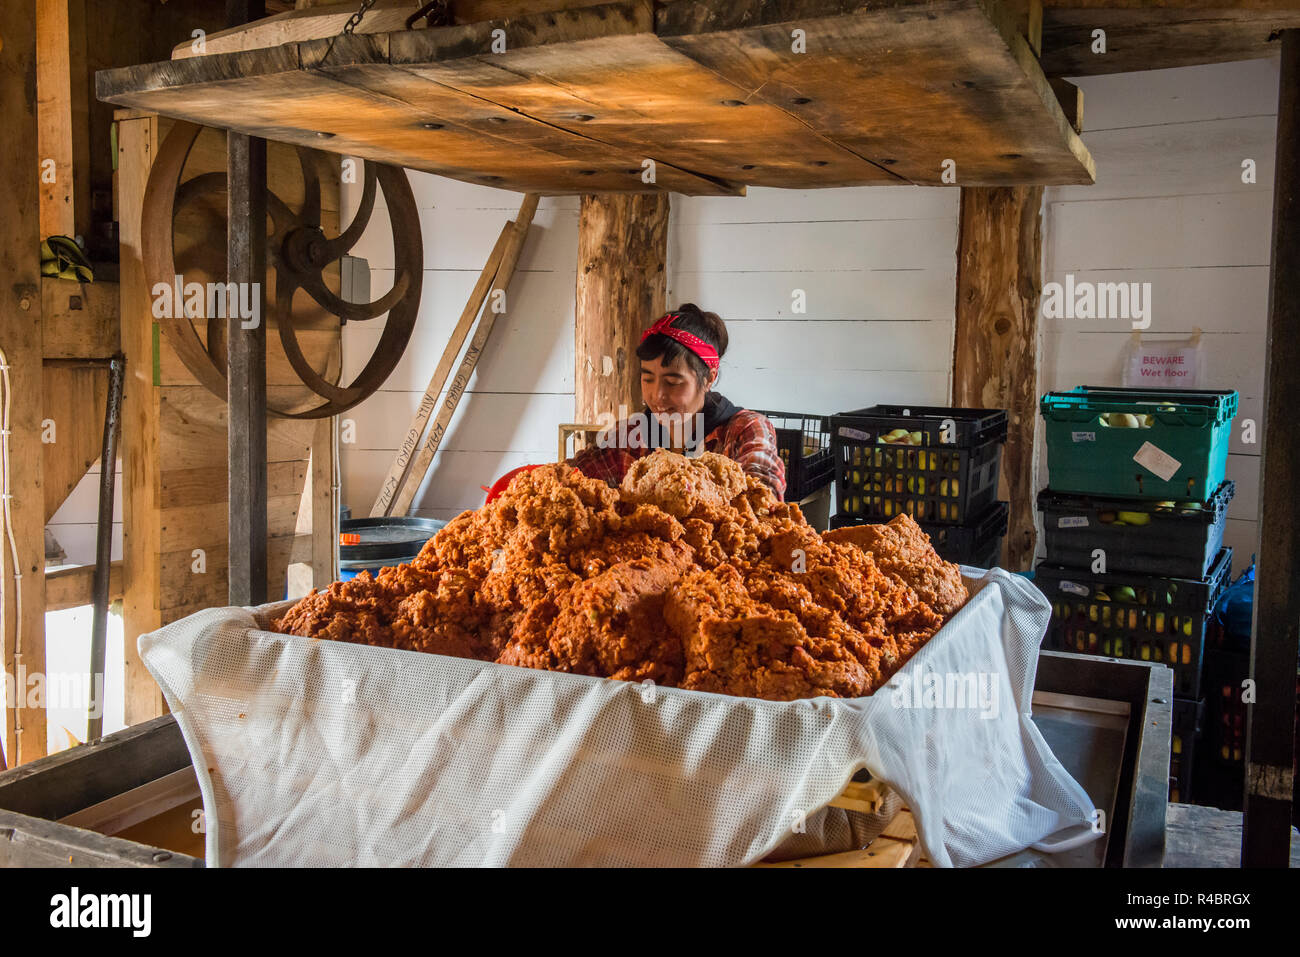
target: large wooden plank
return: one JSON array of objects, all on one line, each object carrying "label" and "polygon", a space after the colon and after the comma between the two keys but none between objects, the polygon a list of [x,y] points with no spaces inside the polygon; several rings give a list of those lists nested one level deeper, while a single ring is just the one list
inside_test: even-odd
[{"label": "large wooden plank", "polygon": [[79,283],[51,277],[41,277],[43,314],[42,320],[43,356],[47,359],[108,358],[120,350],[119,300],[120,292],[118,283],[100,280],[92,283]]},{"label": "large wooden plank", "polygon": [[[224,607],[228,605],[228,547],[220,542],[211,542],[204,550],[205,572],[195,572],[195,558],[192,548],[184,547],[177,551],[166,552],[161,556],[163,587],[166,603],[163,612],[165,620],[175,620],[177,609],[187,613],[196,608]],[[295,534],[291,527],[287,534],[273,534],[268,539],[268,565],[266,586],[269,600],[276,601],[285,597],[286,587],[302,580],[287,573],[296,565],[302,565],[311,570],[314,557],[313,535]],[[319,581],[315,587],[323,587]]]},{"label": "large wooden plank", "polygon": [[[42,427],[42,300],[39,269],[39,225],[36,104],[30,92],[36,69],[35,4],[30,0],[0,0],[0,29],[4,30],[0,53],[0,117],[4,117],[5,131],[0,143],[0,271],[4,285],[0,297],[0,344],[7,367],[0,385],[5,394],[8,429],[5,469],[9,495],[9,515],[0,519],[0,600],[4,611],[0,645],[5,681],[16,681],[20,667],[28,676],[45,672],[44,587],[44,519]],[[34,760],[47,753],[45,708],[30,707],[24,694],[4,706],[4,760],[11,766]],[[11,534],[16,562],[8,538]]]},{"label": "large wooden plank", "polygon": [[37,50],[38,146],[41,161],[40,220],[42,235],[89,236],[91,220],[89,170],[90,162],[85,0],[37,0]]},{"label": "large wooden plank", "polygon": [[[655,35],[654,15],[648,4],[634,0],[510,23],[506,51],[466,57],[462,50],[488,50],[494,23],[394,35],[390,41],[390,62],[417,76],[544,122],[547,128],[567,130],[579,143],[593,140],[621,148],[632,159],[629,175],[639,181],[643,157],[684,167],[721,181],[773,187],[800,187],[815,167],[820,186],[900,183],[898,176],[839,145],[776,101],[751,100],[751,90],[699,64]],[[418,96],[426,84],[412,84],[391,68],[372,72],[375,81],[405,99]]]},{"label": "large wooden plank", "polygon": [[[389,162],[472,182],[543,194],[672,190],[690,195],[742,193],[745,182],[795,188],[942,181],[944,159],[955,160],[958,185],[1090,182],[1092,161],[1061,110],[1023,33],[1033,33],[1022,0],[883,0],[866,8],[851,0],[793,0],[780,4],[707,0],[654,7],[645,0],[626,1],[412,31],[348,35],[100,72],[96,89],[103,99],[271,138]],[[656,183],[640,180],[643,159],[656,160]],[[805,31],[807,51],[792,50],[792,29]],[[494,31],[504,31],[505,49],[493,50]]]},{"label": "large wooden plank", "polygon": [[121,341],[127,364],[123,403],[122,428],[124,609],[123,614],[125,670],[125,721],[129,726],[161,715],[165,709],[161,692],[139,658],[136,643],[139,635],[161,627],[159,596],[160,490],[160,395],[154,384],[154,337],[157,326],[152,316],[151,298],[141,256],[141,208],[150,166],[158,145],[156,117],[120,121],[118,138],[121,263],[120,282]]},{"label": "large wooden plank", "polygon": [[[1188,0],[1165,4],[1115,4],[1113,10],[1075,0],[1060,0],[1060,6],[1044,11],[1042,67],[1049,76],[1082,76],[1170,68],[1277,56],[1279,52],[1278,31],[1300,27],[1300,5],[1291,0],[1279,4],[1229,3],[1216,0],[1210,4]],[[1094,31],[1105,31],[1105,52],[1098,52]]]},{"label": "large wooden plank", "polygon": [[204,866],[202,860],[183,854],[42,819],[0,809],[0,863],[0,867],[87,868],[157,867],[180,868],[195,868]]},{"label": "large wooden plank", "polygon": [[[46,613],[89,605],[92,601],[92,584],[94,573],[94,565],[84,565],[71,568],[57,570],[46,573]],[[116,601],[123,597],[122,578],[122,561],[113,561],[110,567],[109,602]]]},{"label": "large wooden plank", "polygon": [[[745,89],[747,97],[779,105],[854,153],[916,184],[943,185],[944,160],[954,161],[957,185],[1091,182],[1094,170],[1086,149],[1062,112],[1024,37],[1015,31],[1016,13],[997,0],[922,4],[887,4],[864,12],[860,3],[810,0],[773,5],[759,0],[742,0],[725,4],[675,3],[662,8],[657,32],[665,42]],[[791,56],[791,30],[806,31],[808,54]]]},{"label": "large wooden plank", "polygon": [[89,469],[101,456],[108,387],[108,368],[104,366],[77,366],[47,365],[43,371],[43,430],[51,430],[55,441],[43,442],[41,450],[43,465],[45,522],[49,521]]},{"label": "large wooden plank", "polygon": [[191,765],[191,759],[179,727],[171,716],[163,716],[127,728],[96,741],[57,753],[0,774],[0,808],[18,813],[55,819],[64,817],[116,795]]},{"label": "large wooden plank", "polygon": [[[342,37],[330,50],[328,40],[102,72],[96,77],[101,98],[123,105],[139,106],[207,125],[219,126],[286,142],[399,165],[485,185],[551,193],[645,190],[639,179],[642,155],[615,154],[588,139],[577,141],[566,132],[544,129],[543,123],[463,94],[423,87],[425,99],[416,106],[344,83],[320,70],[309,72],[300,59],[300,47],[318,61],[328,50],[331,70],[386,60],[387,35]],[[693,173],[664,168],[657,187],[691,193],[736,193],[740,188],[721,186]],[[466,124],[491,123],[495,137],[485,137]],[[538,134],[546,134],[544,149],[536,145]]]}]

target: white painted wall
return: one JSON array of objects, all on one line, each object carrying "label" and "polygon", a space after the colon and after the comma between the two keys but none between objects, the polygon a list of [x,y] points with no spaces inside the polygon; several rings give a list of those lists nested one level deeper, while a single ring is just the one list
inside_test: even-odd
[{"label": "white painted wall", "polygon": [[[1261,417],[1267,314],[1278,67],[1276,59],[1077,79],[1085,95],[1085,142],[1097,163],[1095,186],[1052,188],[1045,191],[1044,252],[1045,281],[1064,282],[1066,273],[1095,282],[1151,282],[1153,318],[1144,338],[1185,338],[1201,328],[1211,388],[1234,388],[1242,395],[1226,473],[1237,485],[1224,538],[1234,549],[1234,569],[1245,568],[1256,548],[1260,445],[1242,445],[1240,420]],[[1123,351],[1132,333],[1130,323],[1119,320],[1043,320],[1040,391],[1084,385],[1120,385]],[[1241,163],[1246,157],[1257,161],[1257,183],[1243,184]],[[1040,447],[1039,486],[1048,485],[1050,468]]]},{"label": "white painted wall", "polygon": [[[954,300],[957,191],[903,187],[797,191],[753,188],[745,198],[672,197],[668,252],[668,303],[692,301],[726,318],[731,336],[719,390],[742,406],[824,414],[881,402],[946,403],[949,390]],[[574,419],[574,308],[579,200],[543,198],[510,288],[510,312],[496,327],[424,485],[413,503],[415,514],[446,519],[483,502],[481,488],[515,465],[554,460],[558,425]],[[425,291],[412,347],[382,390],[353,411],[357,442],[342,446],[343,498],[357,516],[367,514],[459,314],[502,225],[518,208],[521,194],[412,173],[425,241]],[[392,258],[386,218],[366,233],[359,251],[373,266],[372,297],[391,287]],[[382,328],[350,324],[344,330],[345,363],[350,376],[365,361]],[[797,288],[806,292],[807,313],[792,316],[792,295]],[[344,186],[344,219],[350,216],[360,190]]]}]

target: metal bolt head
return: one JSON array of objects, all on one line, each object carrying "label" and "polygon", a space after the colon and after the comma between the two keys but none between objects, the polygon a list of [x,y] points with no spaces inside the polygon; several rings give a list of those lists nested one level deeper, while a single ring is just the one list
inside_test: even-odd
[{"label": "metal bolt head", "polygon": [[20,298],[19,303],[20,308],[24,311],[30,310],[31,304],[31,299],[25,295]]}]

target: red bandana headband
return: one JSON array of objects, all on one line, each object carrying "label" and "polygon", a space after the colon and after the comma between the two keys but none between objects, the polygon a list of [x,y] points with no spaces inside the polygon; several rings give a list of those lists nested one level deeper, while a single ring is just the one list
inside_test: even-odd
[{"label": "red bandana headband", "polygon": [[659,319],[643,333],[640,341],[644,342],[650,335],[663,334],[680,343],[700,358],[711,371],[718,371],[720,359],[715,348],[704,340],[684,330],[678,329],[671,325],[675,320],[681,317],[682,313],[668,313]]}]

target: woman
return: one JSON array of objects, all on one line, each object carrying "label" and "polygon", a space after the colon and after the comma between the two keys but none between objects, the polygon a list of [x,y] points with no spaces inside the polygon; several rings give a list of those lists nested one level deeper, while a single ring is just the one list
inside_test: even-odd
[{"label": "woman", "polygon": [[641,365],[641,391],[647,409],[632,421],[624,420],[599,435],[596,444],[567,461],[588,476],[618,484],[632,462],[661,446],[687,452],[708,451],[726,455],[773,490],[778,498],[783,497],[786,485],[785,466],[778,452],[776,433],[770,421],[760,413],[740,408],[712,389],[718,380],[720,360],[728,346],[726,325],[716,313],[703,311],[691,302],[660,318],[644,333],[636,352]]}]

